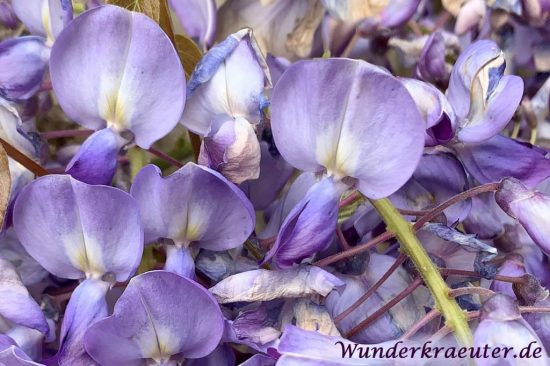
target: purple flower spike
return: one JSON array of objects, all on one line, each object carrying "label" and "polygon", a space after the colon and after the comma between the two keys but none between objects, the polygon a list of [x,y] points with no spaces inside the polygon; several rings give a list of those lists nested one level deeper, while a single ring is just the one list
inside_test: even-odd
[{"label": "purple flower spike", "polygon": [[432,83],[446,83],[449,78],[449,70],[448,70],[445,62],[446,50],[445,40],[441,32],[438,31],[431,34],[426,41],[414,73],[414,77]]},{"label": "purple flower spike", "polygon": [[430,84],[414,79],[401,78],[400,80],[405,86],[410,93],[426,123],[426,127],[425,146],[434,146],[443,144],[451,140],[454,136],[458,121],[454,111],[444,95],[436,88]]},{"label": "purple flower spike", "polygon": [[531,343],[536,342],[531,348],[536,347],[542,347],[541,358],[537,359],[537,364],[544,365],[549,365],[548,356],[541,341],[529,324],[523,319],[520,312],[516,301],[506,295],[496,293],[484,303],[481,311],[480,322],[474,334],[474,346],[482,348],[487,345],[492,348],[496,346],[501,347],[512,347],[512,351],[507,353],[506,361],[502,360],[497,362],[495,358],[476,358],[476,364],[480,366],[486,366],[498,364],[515,364],[520,351]]},{"label": "purple flower spike", "polygon": [[109,128],[105,128],[96,132],[86,139],[86,140],[75,155],[67,165],[65,172],[81,182],[94,185],[110,185],[115,174],[118,162],[117,160],[119,151],[126,141]]},{"label": "purple flower spike", "polygon": [[6,259],[0,256],[0,300],[0,318],[3,318],[15,324],[38,330],[44,334],[48,334],[49,328],[45,317],[39,306],[29,293],[26,287],[22,284],[19,276],[16,271],[15,267]]},{"label": "purple flower spike", "polygon": [[67,175],[51,175],[37,179],[25,187],[19,195],[14,208],[14,226],[18,237],[29,254],[51,273],[63,278],[78,279],[85,277],[99,278],[111,271],[118,281],[124,281],[133,274],[141,259],[143,244],[143,236],[137,203],[131,196],[120,190],[105,186],[91,186],[80,182]]},{"label": "purple flower spike", "polygon": [[[169,176],[163,179],[159,168],[152,165],[145,166],[137,175],[131,189],[131,194],[139,204],[144,226],[146,243],[151,243],[159,239],[171,239],[179,250],[188,250],[190,245],[214,251],[227,250],[243,244],[253,230],[255,223],[254,209],[241,190],[214,170],[191,163]],[[175,255],[184,259],[179,270],[174,261],[168,259],[171,265],[168,269],[181,274],[189,273],[189,255],[170,250],[168,254]]]},{"label": "purple flower spike", "polygon": [[17,16],[32,34],[46,38],[49,46],[53,45],[54,41],[64,28],[73,18],[73,12],[72,1],[68,0],[12,0],[14,10]]},{"label": "purple flower spike", "polygon": [[182,25],[188,35],[193,38],[198,38],[200,44],[204,45],[208,49],[214,44],[216,32],[217,10],[215,0],[169,0],[170,7],[174,10]]},{"label": "purple flower spike", "polygon": [[16,38],[4,40],[0,44],[0,97],[12,100],[24,100],[28,99],[36,94],[43,82],[47,69],[47,65],[50,55],[50,49],[45,43],[44,39],[40,37],[29,36],[27,37]]},{"label": "purple flower spike", "polygon": [[285,219],[279,232],[275,244],[267,254],[261,263],[273,258],[277,267],[282,269],[289,268],[316,253],[325,250],[331,243],[337,224],[339,198],[343,192],[333,181],[333,177],[329,177],[311,187],[306,195],[292,210]]},{"label": "purple flower spike", "polygon": [[113,315],[94,324],[88,331],[85,337],[86,350],[96,361],[105,366],[133,366],[141,365],[143,361],[153,361],[157,364],[172,365],[171,360],[192,359],[205,357],[216,348],[223,334],[224,322],[220,309],[213,297],[203,288],[191,280],[166,271],[154,271],[143,274],[132,279],[121,297],[116,303]]},{"label": "purple flower spike", "polygon": [[500,184],[500,188],[495,194],[495,200],[506,213],[520,222],[533,240],[546,254],[550,254],[550,229],[547,220],[550,215],[550,197],[539,192],[528,189],[519,180],[512,178],[506,178]]},{"label": "purple flower spike", "polygon": [[[325,59],[299,62],[290,67],[279,80],[274,90],[271,108],[271,120],[274,138],[281,155],[292,165],[304,171],[317,172],[325,170],[338,181],[348,177],[355,179],[358,189],[369,198],[378,199],[392,194],[410,178],[420,159],[424,145],[425,124],[410,94],[398,80],[383,70],[365,62],[347,59]],[[389,140],[396,143],[381,143]]]},{"label": "purple flower spike", "polygon": [[187,89],[187,105],[182,117],[181,123],[190,130],[201,135],[205,134],[215,116],[219,114],[226,114],[234,118],[241,117],[254,124],[260,121],[264,87],[265,88],[271,85],[267,65],[250,29],[245,28],[229,36],[222,42],[205,54],[196,67],[189,81]]},{"label": "purple flower spike", "polygon": [[233,118],[227,115],[218,115],[213,120],[203,140],[198,161],[199,164],[204,165],[219,172],[230,181],[236,184],[240,184],[246,180],[257,179],[260,173],[260,166],[261,152],[259,142],[254,130],[250,123],[242,117]]},{"label": "purple flower spike", "polygon": [[[59,36],[52,49],[50,69],[53,88],[61,106],[69,117],[84,127],[95,130],[110,127],[117,132],[129,130],[135,135],[135,143],[146,150],[155,142],[170,132],[178,122],[183,111],[185,100],[185,78],[179,57],[167,36],[155,22],[141,13],[131,12],[119,7],[107,5],[90,10],[77,17]],[[75,97],[79,102],[75,103]]]},{"label": "purple flower spike", "polygon": [[544,156],[545,151],[521,143],[501,135],[497,135],[490,139],[476,144],[455,144],[454,147],[458,154],[466,170],[478,181],[483,184],[499,181],[506,177],[513,177],[520,180],[529,188],[533,188],[550,176],[550,160]]},{"label": "purple flower spike", "polygon": [[0,2],[0,24],[2,24],[7,27],[11,29],[15,29],[17,28],[18,20],[13,8],[12,4],[9,2],[3,0],[1,1]]},{"label": "purple flower spike", "polygon": [[460,119],[458,135],[460,142],[473,143],[484,141],[498,134],[509,122],[516,110],[521,100],[523,93],[523,82],[520,77],[512,75],[503,76],[506,64],[503,53],[493,41],[484,40],[474,43],[461,54],[453,68],[450,79],[447,96],[457,115]]}]

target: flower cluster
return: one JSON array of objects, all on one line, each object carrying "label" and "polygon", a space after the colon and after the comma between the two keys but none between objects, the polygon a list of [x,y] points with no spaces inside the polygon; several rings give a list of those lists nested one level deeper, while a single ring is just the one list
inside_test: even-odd
[{"label": "flower cluster", "polygon": [[[549,8],[543,0],[482,1],[478,0],[344,0],[0,0],[0,239],[0,366],[58,365],[63,366],[273,366],[418,364],[550,365],[550,147]],[[506,348],[509,352],[458,360],[380,356],[403,345],[411,347],[429,343],[440,347]],[[350,351],[358,348],[380,350],[378,357]],[[531,358],[521,350],[536,346]]]}]

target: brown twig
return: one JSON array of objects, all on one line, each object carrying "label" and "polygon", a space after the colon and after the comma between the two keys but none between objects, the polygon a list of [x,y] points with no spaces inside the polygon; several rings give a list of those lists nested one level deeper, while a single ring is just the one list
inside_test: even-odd
[{"label": "brown twig", "polygon": [[21,152],[4,140],[0,138],[0,142],[8,155],[26,168],[33,173],[38,176],[44,176],[50,174],[47,170]]},{"label": "brown twig", "polygon": [[424,316],[421,320],[417,322],[403,334],[400,338],[400,340],[406,340],[408,339],[418,332],[418,331],[432,320],[441,315],[441,313],[436,309],[434,308]]}]

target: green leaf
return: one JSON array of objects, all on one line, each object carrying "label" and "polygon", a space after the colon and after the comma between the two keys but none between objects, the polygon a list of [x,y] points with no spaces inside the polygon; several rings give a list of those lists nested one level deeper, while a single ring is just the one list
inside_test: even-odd
[{"label": "green leaf", "polygon": [[202,53],[194,41],[187,37],[183,35],[178,34],[175,36],[176,42],[176,49],[180,58],[183,67],[185,72],[186,78],[188,81],[197,64],[202,57]]}]

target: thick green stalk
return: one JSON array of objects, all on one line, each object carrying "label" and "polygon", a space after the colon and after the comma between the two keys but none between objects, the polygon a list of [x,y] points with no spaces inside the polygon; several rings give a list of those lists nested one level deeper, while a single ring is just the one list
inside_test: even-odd
[{"label": "thick green stalk", "polygon": [[469,326],[468,326],[466,313],[461,309],[455,300],[449,297],[449,288],[443,279],[437,267],[431,260],[416,236],[411,224],[404,220],[397,210],[387,198],[379,200],[369,200],[379,213],[386,224],[389,231],[395,234],[401,245],[402,250],[412,260],[423,279],[425,284],[430,291],[434,299],[436,307],[444,317],[448,326],[452,329],[460,345],[464,347],[472,347],[473,343],[473,338]]}]

